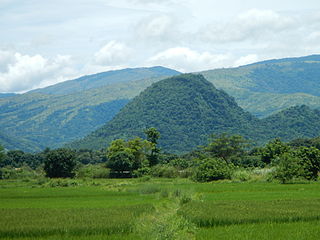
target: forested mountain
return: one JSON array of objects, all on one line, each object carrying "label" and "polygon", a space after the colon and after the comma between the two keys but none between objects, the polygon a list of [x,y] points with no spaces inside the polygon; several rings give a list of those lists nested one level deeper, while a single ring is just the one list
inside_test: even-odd
[{"label": "forested mountain", "polygon": [[6,133],[4,133],[1,129],[0,134],[0,145],[3,146],[8,149],[23,149],[26,151],[32,152],[33,151],[38,151],[42,150],[37,146],[37,144],[25,139],[20,137],[18,138],[12,136]]},{"label": "forested mountain", "polygon": [[[127,76],[127,83],[123,80],[118,83],[108,84],[105,86],[64,95],[54,94],[48,94],[33,92],[17,95],[13,97],[3,98],[0,99],[0,132],[10,133],[11,139],[15,139],[19,141],[7,141],[3,138],[2,144],[9,149],[18,149],[30,151],[30,147],[25,144],[22,148],[19,139],[23,138],[25,142],[29,142],[29,145],[34,146],[34,151],[48,147],[56,147],[61,146],[66,143],[85,136],[99,127],[111,119],[126,103],[140,92],[147,86],[154,82],[159,81],[159,78],[144,78],[151,75],[150,71],[155,71],[154,75],[165,75],[171,73],[176,74],[176,71],[159,67],[148,69],[138,69],[135,74],[135,78],[137,78],[137,72],[141,71],[140,80],[133,81]],[[131,68],[128,72],[136,72]],[[116,75],[122,75],[118,74],[112,73]]]},{"label": "forested mountain", "polygon": [[143,79],[158,78],[162,78],[176,75],[181,74],[173,69],[166,68],[159,66],[154,67],[146,68],[129,68],[120,70],[116,70],[99,73],[96,74],[83,76],[77,79],[67,81],[50,86],[45,88],[34,90],[30,92],[33,92],[48,94],[64,94],[62,95],[78,92],[89,89],[102,87],[108,85],[134,81]]},{"label": "forested mountain", "polygon": [[208,133],[229,132],[247,133],[246,129],[251,129],[253,124],[259,121],[255,117],[241,109],[236,103],[233,98],[229,96],[223,91],[217,89],[201,75],[184,74],[166,79],[156,83],[146,89],[129,103],[109,122],[82,140],[73,144],[72,147],[85,148],[101,148],[106,147],[111,140],[119,138],[128,138],[136,136],[143,136],[144,129],[151,127],[157,128],[161,132],[160,144],[166,151],[175,152],[179,152],[194,148],[196,146],[204,143],[208,137]]},{"label": "forested mountain", "polygon": [[214,84],[218,89],[222,89],[235,98],[237,102],[241,107],[259,117],[263,117],[287,108],[291,106],[305,104],[315,108],[320,107],[320,55],[313,55],[305,57],[280,59],[265,61],[235,68],[218,69],[202,72],[206,79]]},{"label": "forested mountain", "polygon": [[300,106],[291,107],[273,115],[261,120],[263,126],[271,132],[272,132],[274,136],[279,137],[286,141],[299,138],[311,138],[316,137],[320,135],[320,110],[314,110],[305,105]]},{"label": "forested mountain", "polygon": [[0,93],[0,98],[2,98],[11,97],[17,95],[14,93]]},{"label": "forested mountain", "polygon": [[189,151],[199,145],[205,144],[210,134],[216,134],[224,132],[243,135],[257,143],[264,143],[269,140],[276,137],[280,137],[285,140],[290,140],[299,137],[313,137],[320,134],[320,111],[313,110],[306,106],[297,107],[293,107],[271,116],[265,119],[260,120],[238,106],[234,99],[223,91],[217,89],[201,75],[184,74],[166,79],[153,84],[136,97],[129,103],[109,122],[83,139],[72,144],[70,146],[76,148],[91,148],[95,149],[104,148],[113,140],[119,138],[129,139],[138,136],[143,137],[143,133],[146,128],[153,127],[157,128],[161,132],[160,146],[166,151],[179,153]]},{"label": "forested mountain", "polygon": [[[66,143],[83,137],[101,126],[111,119],[128,102],[153,83],[172,75],[178,75],[177,71],[161,67],[127,69],[96,74],[65,82],[49,87],[14,96],[0,95],[0,131],[8,133],[15,139],[23,138],[32,145],[36,144],[36,148],[53,147],[61,146]],[[236,68],[219,69],[202,72],[205,78],[215,85],[218,89],[222,89],[234,98],[241,108],[261,118],[273,114],[292,106],[305,104],[313,108],[320,108],[320,98],[319,93],[320,83],[319,79],[320,55],[313,56],[265,61]]]}]

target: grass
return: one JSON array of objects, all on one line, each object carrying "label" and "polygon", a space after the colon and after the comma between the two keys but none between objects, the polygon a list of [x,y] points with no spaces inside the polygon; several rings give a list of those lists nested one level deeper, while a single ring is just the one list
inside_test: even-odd
[{"label": "grass", "polygon": [[28,208],[20,209],[0,209],[0,214],[2,217],[0,221],[0,236],[3,237],[19,238],[24,237],[34,237],[32,238],[47,236],[56,235],[87,236],[101,234],[108,235],[118,233],[128,233],[132,232],[135,220],[140,214],[152,212],[154,209],[152,205],[145,204],[143,205],[138,205],[125,207],[101,208],[94,209],[89,208],[53,209],[32,209]]},{"label": "grass", "polygon": [[183,216],[200,227],[206,227],[224,225],[271,222],[276,223],[302,221],[309,221],[320,220],[320,199],[313,199],[309,200],[282,200],[260,201],[239,201],[217,202],[193,202],[186,204],[178,211]]},{"label": "grass", "polygon": [[272,239],[275,240],[282,240],[286,239],[295,240],[319,240],[320,229],[319,227],[320,221],[313,221],[311,222],[306,222],[284,223],[274,223],[252,224],[245,224],[226,226],[222,226],[211,228],[202,228],[198,231],[196,235],[196,239],[201,240],[213,239],[226,240],[253,240],[251,239],[268,240]]},{"label": "grass", "polygon": [[0,239],[42,240],[46,239],[86,239],[90,240],[109,239],[283,239],[316,239],[320,231],[317,226],[320,222],[320,183],[290,184],[283,185],[275,183],[259,182],[242,182],[238,183],[222,181],[213,183],[195,183],[185,179],[162,179],[152,178],[145,181],[138,179],[123,179],[71,180],[77,183],[67,184],[61,180],[59,184],[45,181],[38,185],[35,181],[0,181]]}]

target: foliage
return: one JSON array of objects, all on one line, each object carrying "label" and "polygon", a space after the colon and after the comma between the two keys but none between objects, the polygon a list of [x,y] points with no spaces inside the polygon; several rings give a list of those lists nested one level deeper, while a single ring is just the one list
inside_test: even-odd
[{"label": "foliage", "polygon": [[216,180],[231,179],[232,173],[232,166],[222,159],[214,158],[206,158],[208,159],[198,160],[200,161],[197,167],[195,168],[193,178],[195,181],[202,182],[207,182]]},{"label": "foliage", "polygon": [[[23,166],[28,166],[32,168],[33,169],[35,169],[45,162],[45,154],[44,152],[34,153],[26,153],[20,150],[11,150],[7,152],[5,159],[2,163],[2,166],[11,166],[17,168],[19,168]],[[0,165],[1,167],[1,162]]]},{"label": "foliage", "polygon": [[159,156],[160,150],[157,145],[158,141],[158,140],[160,137],[160,133],[157,129],[152,127],[145,130],[144,133],[146,134],[148,142],[152,143],[152,146],[150,154],[147,157],[149,161],[150,165],[151,166],[156,165],[159,161]]},{"label": "foliage", "polygon": [[319,171],[320,171],[320,150],[313,147],[308,148],[304,147],[302,147],[293,152],[295,156],[299,158],[301,160],[301,164],[303,167],[305,171],[305,173],[304,177],[309,180],[317,180]]},{"label": "foliage", "polygon": [[38,176],[38,174],[33,170],[27,166],[23,166],[19,168],[16,168],[8,166],[6,167],[0,168],[0,179],[23,179],[34,178]]},{"label": "foliage", "polygon": [[76,158],[76,159],[78,162],[86,165],[87,164],[98,164],[106,162],[106,160],[107,160],[105,151],[101,150],[102,151],[98,150],[96,151],[84,149],[81,149],[76,152],[77,157]]},{"label": "foliage", "polygon": [[107,168],[101,165],[94,165],[88,164],[90,165],[86,165],[82,166],[76,170],[75,176],[78,178],[109,178],[110,176],[110,169]]},{"label": "foliage", "polygon": [[63,149],[58,149],[49,151],[46,155],[46,157],[44,165],[44,171],[46,172],[46,176],[52,178],[62,178],[73,177],[74,175],[74,170],[76,166],[77,163],[75,159],[75,152],[71,150],[61,148]]},{"label": "foliage", "polygon": [[114,140],[111,144],[107,150],[107,159],[108,157],[107,165],[111,170],[122,175],[124,172],[128,172],[132,174],[133,170],[137,170],[140,168],[144,168],[149,166],[149,163],[147,157],[151,150],[153,146],[150,142],[146,140],[142,140],[141,138],[135,138],[128,141],[121,139]]},{"label": "foliage", "polygon": [[0,167],[3,166],[3,162],[4,162],[6,156],[5,153],[4,149],[0,144]]},{"label": "foliage", "polygon": [[159,164],[152,167],[150,172],[151,176],[156,177],[174,178],[178,176],[179,174],[178,170],[174,167],[166,164]]},{"label": "foliage", "polygon": [[222,89],[235,98],[239,105],[256,116],[263,117],[273,114],[292,106],[306,104],[315,108],[320,106],[319,90],[320,86],[318,81],[320,58],[319,54],[305,57],[281,59],[261,62],[235,68],[227,68],[211,70],[201,73],[218,88]]},{"label": "foliage", "polygon": [[237,159],[242,157],[243,156],[248,145],[247,141],[241,136],[237,135],[235,135],[231,136],[225,133],[218,135],[212,135],[207,146],[204,147],[204,151],[211,157],[218,158],[220,158],[229,163],[232,162],[232,159]]},{"label": "foliage", "polygon": [[303,167],[301,164],[301,160],[297,157],[292,154],[293,153],[285,153],[280,156],[279,166],[278,164],[276,171],[273,174],[275,179],[279,179],[282,183],[287,183],[296,178],[302,177],[305,175]]},{"label": "foliage", "polygon": [[[159,146],[165,151],[173,153],[184,153],[193,149],[200,145],[204,145],[208,136],[213,133],[221,138],[222,145],[227,146],[223,141],[231,140],[231,144],[236,144],[245,148],[246,143],[239,135],[260,145],[272,139],[277,138],[286,141],[299,137],[315,137],[320,134],[320,111],[311,109],[306,106],[297,106],[283,111],[261,120],[246,112],[238,106],[234,99],[222,91],[217,89],[201,75],[184,74],[154,83],[129,103],[110,121],[83,139],[72,144],[75,148],[79,146],[98,149],[108,145],[114,139],[120,138],[127,139],[137,136],[143,137],[143,131],[151,125],[160,132]],[[239,155],[233,155],[233,162],[240,162]],[[224,138],[222,133],[227,133]],[[227,153],[231,149],[225,149]]]},{"label": "foliage", "polygon": [[231,97],[224,92],[217,89],[201,75],[185,74],[163,80],[152,85],[135,98],[127,105],[109,122],[88,136],[72,145],[73,146],[95,146],[95,148],[100,148],[110,143],[112,139],[121,138],[127,139],[136,136],[142,137],[145,129],[151,126],[157,129],[161,134],[159,141],[159,146],[166,151],[173,153],[179,153],[189,151],[197,146],[205,143],[208,134],[212,133],[219,133],[228,131],[233,132],[245,132],[251,125],[256,123],[257,119],[242,110]]},{"label": "foliage", "polygon": [[279,138],[277,138],[269,142],[263,147],[260,149],[261,161],[265,163],[265,164],[269,164],[272,162],[277,162],[277,158],[278,158],[283,154],[289,151],[289,146],[281,141]]},{"label": "foliage", "polygon": [[308,148],[306,147],[300,147],[300,148],[292,150],[289,152],[285,153],[280,156],[280,161],[276,171],[275,172],[275,178],[280,180],[282,183],[286,183],[296,178],[302,178],[308,180],[317,180],[320,169],[320,150],[313,147]]}]

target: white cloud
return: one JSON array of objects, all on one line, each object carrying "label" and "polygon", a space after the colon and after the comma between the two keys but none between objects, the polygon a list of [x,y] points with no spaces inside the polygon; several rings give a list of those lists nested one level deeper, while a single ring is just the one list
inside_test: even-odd
[{"label": "white cloud", "polygon": [[176,48],[171,48],[157,54],[149,59],[148,63],[155,65],[161,65],[170,67],[183,72],[190,72],[222,67],[230,60],[231,56],[228,54],[213,54],[209,52],[200,52],[184,47],[174,47]]},{"label": "white cloud", "polygon": [[234,42],[238,42],[247,40],[251,40],[255,41],[260,39],[264,39],[264,41],[275,35],[296,27],[296,20],[291,17],[282,15],[274,11],[270,10],[264,10],[252,9],[241,14],[240,14],[231,21],[226,23],[221,22],[217,22],[208,26],[204,29],[201,29],[201,31],[204,35],[204,39],[209,39],[212,41],[219,43]]},{"label": "white cloud", "polygon": [[45,86],[57,83],[66,80],[75,73],[74,72],[71,67],[70,69],[71,61],[70,56],[63,56],[59,55],[52,59],[47,59],[40,55],[24,55],[20,53],[8,52],[2,51],[0,54],[0,58],[5,67],[0,73],[0,92],[22,92],[36,88]]},{"label": "white cloud", "polygon": [[118,42],[114,41],[110,41],[97,52],[94,55],[94,63],[101,66],[114,66],[127,62],[130,57],[132,53],[132,49],[123,43]]},{"label": "white cloud", "polygon": [[173,18],[168,15],[158,15],[156,16],[150,16],[141,20],[138,24],[136,28],[137,33],[140,38],[163,38],[165,39],[169,37],[168,35],[171,34],[173,27]]}]

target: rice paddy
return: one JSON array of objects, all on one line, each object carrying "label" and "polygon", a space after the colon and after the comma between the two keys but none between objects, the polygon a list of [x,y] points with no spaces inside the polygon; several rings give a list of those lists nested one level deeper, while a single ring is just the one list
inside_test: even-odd
[{"label": "rice paddy", "polygon": [[318,239],[320,218],[320,183],[290,184],[286,185],[264,182],[237,183],[231,182],[195,183],[185,179],[151,179],[144,181],[137,179],[118,180],[107,179],[94,182],[90,181],[76,180],[76,184],[65,184],[68,180],[58,180],[61,184],[41,183],[30,181],[0,181],[0,239],[42,240],[48,239],[154,239]]}]

